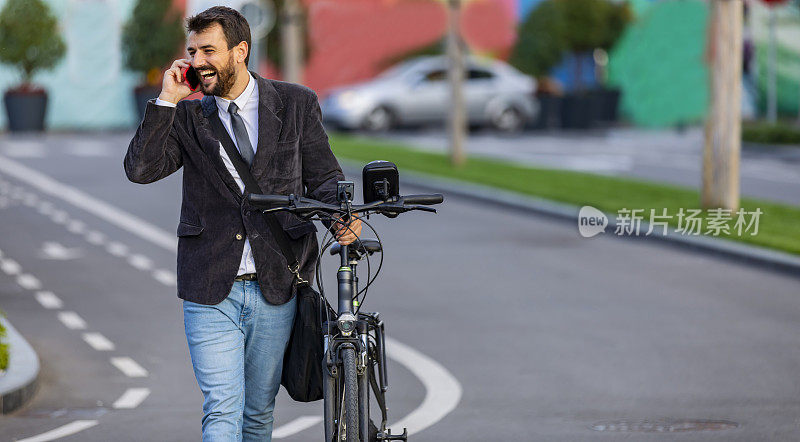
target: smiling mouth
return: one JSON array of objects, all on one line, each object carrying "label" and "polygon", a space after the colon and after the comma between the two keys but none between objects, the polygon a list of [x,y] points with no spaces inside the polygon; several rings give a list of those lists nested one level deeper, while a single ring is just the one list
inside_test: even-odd
[{"label": "smiling mouth", "polygon": [[215,72],[217,71],[207,71],[203,70],[205,71],[199,71],[199,73],[204,82],[208,82],[215,78],[217,73]]}]

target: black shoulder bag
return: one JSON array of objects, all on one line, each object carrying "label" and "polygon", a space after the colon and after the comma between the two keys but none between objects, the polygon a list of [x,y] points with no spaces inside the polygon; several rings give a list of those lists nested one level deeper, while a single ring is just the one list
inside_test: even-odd
[{"label": "black shoulder bag", "polygon": [[[323,399],[323,375],[322,366],[324,359],[323,335],[322,326],[327,308],[329,317],[335,318],[336,314],[308,282],[300,277],[300,264],[292,250],[290,240],[273,213],[265,213],[265,219],[288,264],[289,269],[295,276],[295,283],[297,308],[292,330],[284,356],[281,383],[293,400],[304,402],[309,402]],[[215,112],[210,118],[212,129],[223,146],[245,186],[245,193],[262,193],[260,187],[239,153]]]}]

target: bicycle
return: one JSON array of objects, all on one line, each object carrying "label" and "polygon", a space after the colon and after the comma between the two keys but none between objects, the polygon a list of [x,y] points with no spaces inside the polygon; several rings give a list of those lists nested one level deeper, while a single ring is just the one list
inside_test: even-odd
[{"label": "bicycle", "polygon": [[[325,441],[363,442],[400,440],[407,441],[407,428],[401,434],[392,434],[387,425],[386,393],[388,389],[384,326],[378,313],[360,311],[368,290],[380,271],[383,259],[382,243],[374,228],[362,217],[362,223],[375,233],[376,239],[358,239],[351,245],[334,244],[336,238],[326,241],[329,231],[323,239],[318,258],[316,271],[318,288],[326,307],[326,315],[331,310],[327,303],[321,278],[321,259],[326,249],[330,247],[330,255],[340,255],[340,266],[337,272],[338,290],[338,308],[335,318],[327,317],[323,324],[325,358],[322,365],[325,381],[323,388]],[[392,218],[402,213],[414,210],[437,212],[432,208],[422,206],[443,203],[441,194],[400,196],[397,192],[398,180],[396,165],[388,162],[373,162],[364,167],[364,205],[352,205],[354,184],[350,182],[338,182],[337,204],[329,204],[293,195],[249,195],[250,201],[263,212],[283,210],[315,220],[333,222],[341,215],[345,221],[354,214],[368,215],[380,213]],[[367,284],[362,290],[358,289],[357,265],[363,259],[367,259],[368,271]],[[379,428],[370,420],[370,386],[381,413],[381,424]],[[369,256],[380,252],[381,260],[374,277],[370,278]]]}]

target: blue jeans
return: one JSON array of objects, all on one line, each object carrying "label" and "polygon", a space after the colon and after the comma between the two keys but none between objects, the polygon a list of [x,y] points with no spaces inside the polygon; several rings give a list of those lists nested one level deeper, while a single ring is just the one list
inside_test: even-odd
[{"label": "blue jeans", "polygon": [[228,297],[217,305],[205,305],[187,301],[183,301],[184,323],[186,336],[196,379],[204,396],[202,426],[203,442],[229,441],[271,441],[275,398],[280,385],[283,357],[292,327],[296,309],[296,297],[282,305],[271,305],[265,301],[257,281],[235,281]]}]

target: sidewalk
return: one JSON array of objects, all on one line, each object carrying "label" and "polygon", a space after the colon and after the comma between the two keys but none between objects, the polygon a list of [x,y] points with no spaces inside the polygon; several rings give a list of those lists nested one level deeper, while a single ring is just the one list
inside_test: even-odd
[{"label": "sidewalk", "polygon": [[0,376],[0,414],[8,414],[22,407],[35,393],[38,387],[39,363],[38,356],[30,345],[16,330],[6,318],[0,317],[0,322],[5,327],[7,335],[5,340],[9,345],[9,365],[6,372]]},{"label": "sidewalk", "polygon": [[[518,134],[506,135],[486,130],[471,133],[466,142],[467,154],[500,159],[533,166],[619,176],[627,176],[697,188],[701,182],[703,131],[701,127],[690,127],[683,130],[652,130],[636,128],[616,128],[575,132],[529,131]],[[741,183],[742,195],[760,198],[800,206],[800,148],[789,146],[765,146],[744,144],[741,157]],[[426,129],[418,131],[400,130],[375,137],[390,141],[405,144],[421,150],[443,152],[448,148],[447,133],[439,129]]]}]

